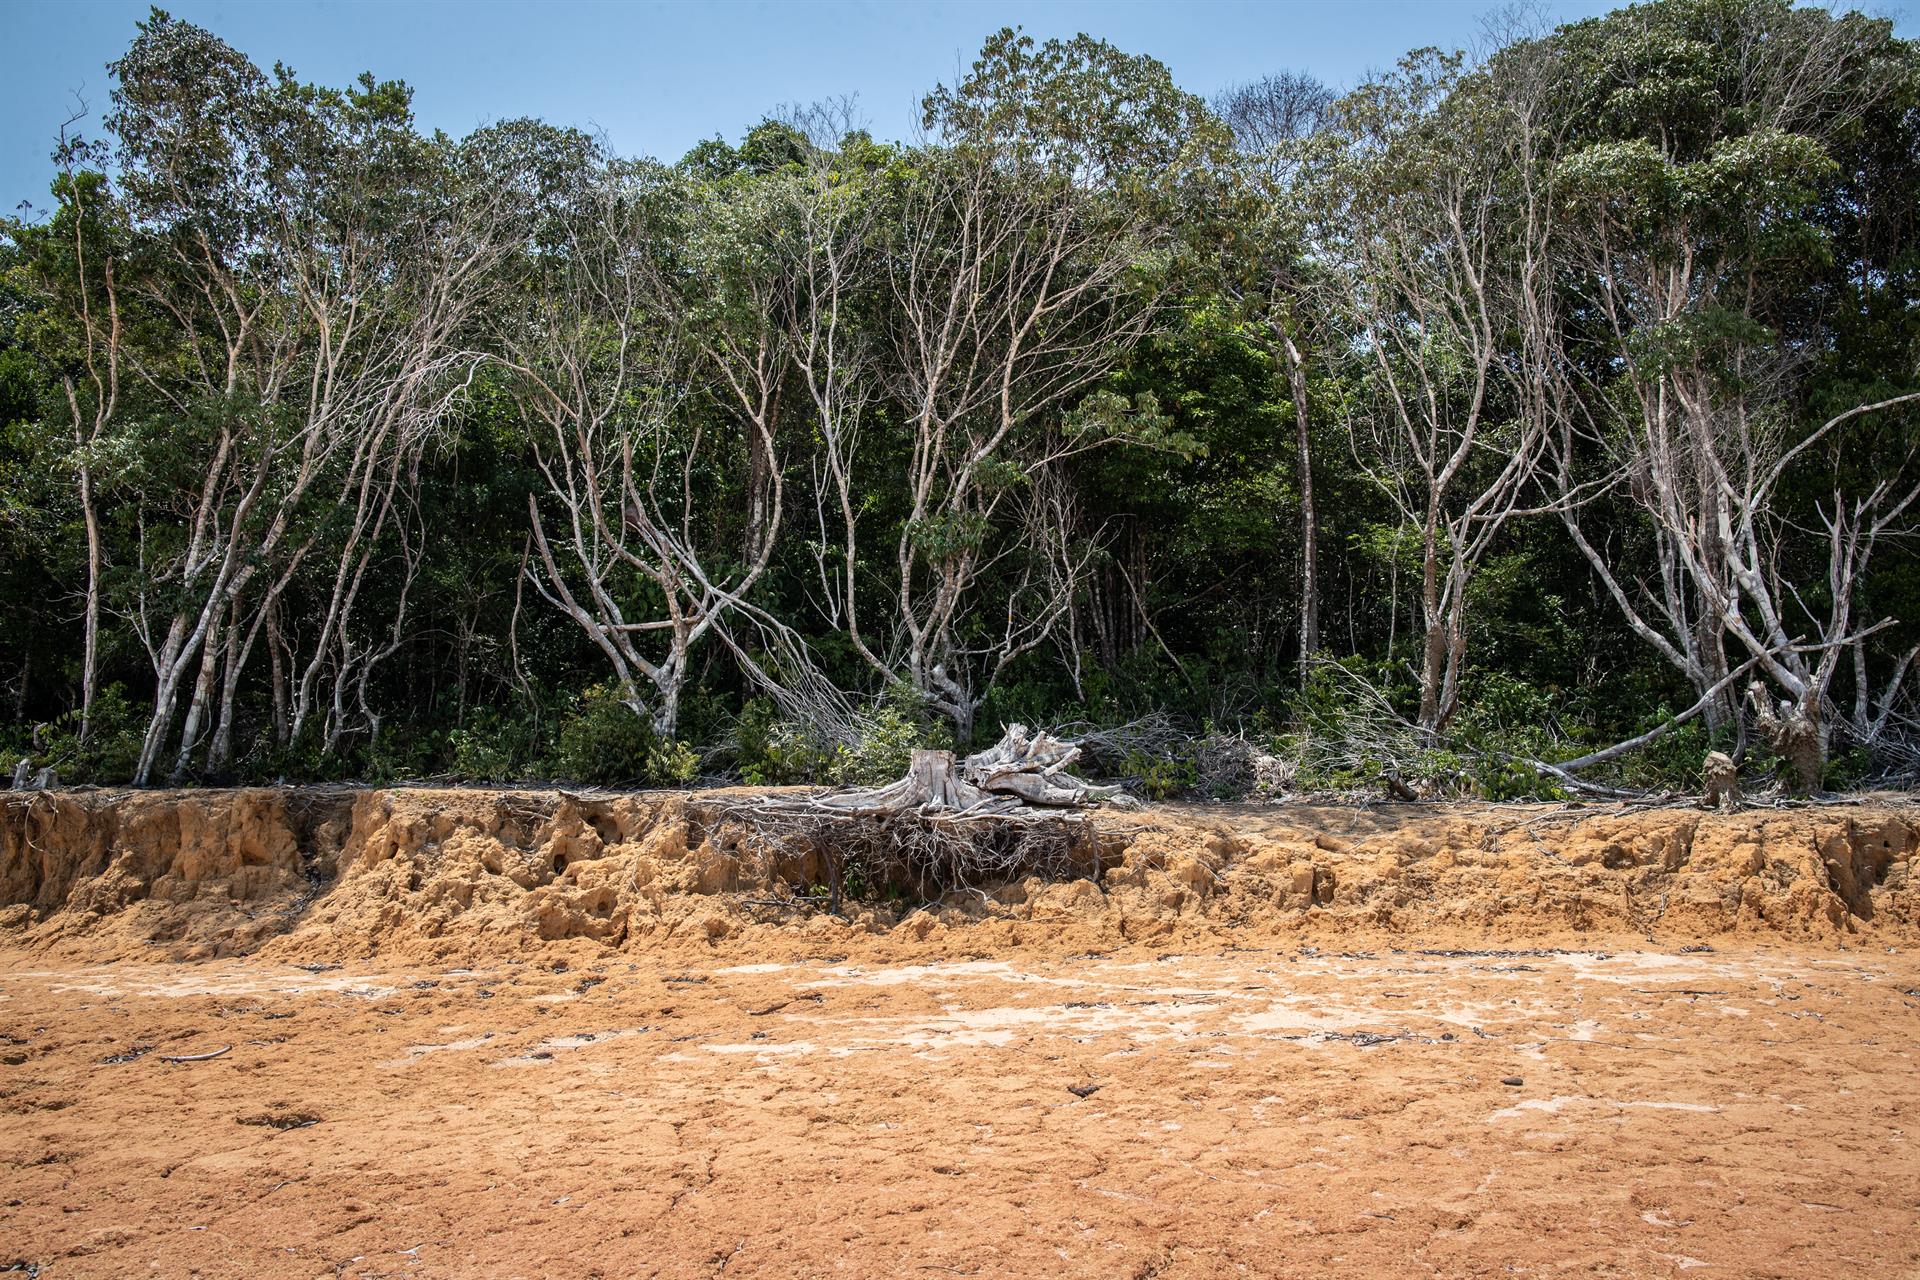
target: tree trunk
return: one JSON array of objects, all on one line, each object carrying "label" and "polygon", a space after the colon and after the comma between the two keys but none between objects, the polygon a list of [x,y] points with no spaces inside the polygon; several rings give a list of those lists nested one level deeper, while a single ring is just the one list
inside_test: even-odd
[{"label": "tree trunk", "polygon": [[652,728],[656,735],[665,739],[673,739],[677,732],[677,721],[684,678],[677,671],[655,682],[659,695],[651,717]]},{"label": "tree trunk", "polygon": [[190,656],[181,654],[189,635],[185,616],[176,615],[155,664],[156,680],[152,711],[132,781],[135,786],[148,786],[159,756],[170,733],[179,690],[179,679]]},{"label": "tree trunk", "polygon": [[1428,736],[1437,733],[1441,715],[1441,695],[1449,648],[1449,636],[1445,618],[1441,615],[1438,576],[1438,560],[1433,519],[1431,513],[1423,541],[1422,612],[1424,630],[1418,725]]},{"label": "tree trunk", "polygon": [[265,616],[270,662],[270,677],[272,684],[274,731],[276,745],[284,749],[290,742],[286,673],[282,658],[282,641],[278,621],[279,602],[277,598],[268,603]]},{"label": "tree trunk", "polygon": [[[209,768],[216,770],[226,769],[232,762],[234,733],[238,712],[237,700],[238,687],[269,611],[264,607],[258,611],[246,631],[244,640],[237,643],[230,639],[223,672],[217,725],[208,759]],[[240,600],[235,599],[228,628],[231,635],[238,637],[240,624]]]},{"label": "tree trunk", "polygon": [[87,539],[87,579],[83,645],[82,698],[79,740],[85,742],[91,730],[91,714],[97,690],[97,666],[102,556],[100,531],[93,498],[90,466],[82,465],[80,469],[80,494]]},{"label": "tree trunk", "polygon": [[191,764],[192,756],[199,743],[202,723],[210,700],[220,656],[223,651],[219,614],[215,614],[201,648],[199,673],[195,681],[193,694],[182,729],[179,749],[170,779],[176,784],[184,779]]},{"label": "tree trunk", "polygon": [[1436,620],[1427,625],[1424,637],[1418,724],[1427,735],[1437,735],[1442,717],[1442,690],[1450,645],[1449,631],[1444,621]]},{"label": "tree trunk", "polygon": [[1313,487],[1309,405],[1304,357],[1290,335],[1283,335],[1289,386],[1294,409],[1297,459],[1297,481],[1300,493],[1301,521],[1301,568],[1299,648],[1299,679],[1304,688],[1313,659],[1320,649],[1320,636],[1317,563],[1317,519]]},{"label": "tree trunk", "polygon": [[131,782],[133,786],[144,787],[150,782],[153,769],[170,730],[173,709],[176,693],[171,679],[164,679],[156,688],[153,709],[143,738],[142,747]]}]

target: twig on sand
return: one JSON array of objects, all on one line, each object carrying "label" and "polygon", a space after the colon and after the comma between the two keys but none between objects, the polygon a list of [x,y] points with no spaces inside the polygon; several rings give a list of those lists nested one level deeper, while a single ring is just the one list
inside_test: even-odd
[{"label": "twig on sand", "polygon": [[99,1061],[106,1065],[122,1064],[134,1061],[152,1052],[153,1045],[134,1044],[126,1051],[104,1057]]},{"label": "twig on sand", "polygon": [[185,1055],[159,1055],[158,1060],[170,1063],[183,1063],[205,1061],[218,1058],[230,1052],[233,1046],[229,1045],[205,1053]]}]

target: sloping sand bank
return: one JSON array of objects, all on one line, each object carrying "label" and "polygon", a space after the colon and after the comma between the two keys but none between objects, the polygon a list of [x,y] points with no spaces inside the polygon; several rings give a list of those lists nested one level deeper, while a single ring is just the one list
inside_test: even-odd
[{"label": "sloping sand bank", "polygon": [[1181,939],[1396,937],[1462,928],[1481,941],[1631,936],[1645,939],[1915,937],[1920,921],[1913,884],[1920,806],[1898,800],[1720,815],[1685,808],[1640,810],[1551,806],[1172,808],[1099,816],[1082,842],[1083,878],[1049,884],[1034,878],[939,896],[937,886],[898,886],[891,902],[853,908],[850,922],[776,903],[821,880],[819,858],[772,849],[751,824],[727,814],[747,793],[613,795],[454,790],[254,789],[210,792],[66,793],[7,797],[0,811],[0,930],[19,945],[89,958],[196,959],[254,953],[268,959],[489,959],[573,942],[647,953],[681,949],[796,953],[853,936],[900,954],[995,953],[1013,946],[1069,951]]}]

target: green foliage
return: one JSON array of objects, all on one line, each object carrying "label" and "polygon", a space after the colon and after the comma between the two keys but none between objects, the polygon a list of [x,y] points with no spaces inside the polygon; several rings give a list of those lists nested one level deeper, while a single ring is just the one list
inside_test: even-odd
[{"label": "green foliage", "polygon": [[533,717],[506,709],[482,708],[476,711],[465,726],[448,731],[449,771],[465,782],[516,782],[538,776],[546,752],[539,726]]},{"label": "green foliage", "polygon": [[117,783],[129,777],[140,751],[145,724],[139,708],[132,702],[125,687],[116,683],[101,690],[93,704],[87,735],[81,738],[81,715],[77,709],[63,714],[34,731],[22,754],[29,756],[35,768],[52,766],[63,783]]},{"label": "green foliage", "polygon": [[1135,749],[1126,753],[1121,762],[1121,772],[1145,797],[1158,801],[1178,799],[1190,794],[1198,783],[1198,768],[1191,755],[1184,752],[1149,753]]},{"label": "green foliage", "polygon": [[1567,756],[1568,739],[1559,724],[1559,710],[1549,693],[1509,674],[1492,671],[1479,673],[1463,700],[1463,710],[1450,727],[1450,741],[1470,758],[1465,768],[1472,791],[1488,800],[1563,798],[1564,790],[1530,766],[1529,761],[1550,762]]},{"label": "green foliage", "polygon": [[648,781],[661,786],[685,786],[692,783],[699,773],[699,754],[685,743],[672,739],[660,739],[648,750],[645,776]]},{"label": "green foliage", "polygon": [[[980,744],[1002,722],[1116,724],[1154,713],[1244,734],[1294,765],[1300,785],[1378,796],[1391,778],[1432,795],[1554,796],[1528,761],[1560,761],[1662,724],[1699,691],[1633,629],[1550,504],[1561,476],[1533,476],[1504,526],[1432,530],[1425,498],[1447,456],[1402,446],[1399,410],[1480,425],[1432,508],[1456,516],[1509,460],[1529,413],[1551,419],[1590,543],[1631,593],[1660,591],[1660,537],[1633,453],[1645,406],[1682,411],[1778,457],[1831,417],[1920,388],[1920,52],[1882,20],[1778,0],[1655,0],[1516,42],[1485,60],[1427,49],[1338,99],[1308,87],[1304,114],[1234,154],[1226,126],[1158,61],[1087,35],[1045,41],[1002,29],[955,81],[925,98],[923,142],[880,142],[821,112],[702,142],[675,164],[619,156],[583,130],[511,119],[456,140],[419,128],[404,83],[311,84],[159,11],[130,32],[100,136],[61,140],[45,213],[0,221],[0,743],[73,781],[125,782],[158,710],[160,778],[178,754],[202,653],[178,655],[170,703],[159,686],[168,635],[217,637],[209,708],[234,756],[216,759],[204,716],[187,777],[683,784],[699,774],[696,745],[752,783],[878,783],[900,776],[914,748]],[[1832,613],[1828,522],[1883,484],[1894,501],[1914,483],[1920,406],[1861,415],[1797,456],[1763,512],[1788,635],[1812,634]],[[748,577],[753,585],[717,625],[736,643],[777,622],[863,713],[831,734],[783,718],[701,610]],[[1910,507],[1857,578],[1849,627],[1896,619],[1866,639],[1869,704],[1920,636],[1920,558],[1902,554]],[[1417,730],[1429,554],[1436,596],[1465,600],[1458,713]],[[1743,739],[1693,721],[1593,775],[1622,787],[1692,790],[1705,752]],[[1207,735],[1101,762],[1157,799],[1208,789]],[[1494,297],[1491,364],[1478,363],[1460,270],[1471,264],[1552,318],[1551,382],[1511,299]],[[1844,661],[1831,689],[1829,786],[1880,777],[1904,757],[1851,740],[1855,671]],[[662,730],[610,681],[612,644],[648,700],[654,671],[679,684],[679,720]],[[1321,660],[1300,652],[1305,505],[1312,488]],[[935,295],[969,304],[932,361],[902,356]],[[101,620],[91,733],[80,741],[83,605]],[[1475,256],[1455,263],[1443,231],[1463,190]],[[390,372],[427,332],[445,348],[410,381]],[[581,449],[597,463],[586,491],[548,482]],[[336,415],[316,422],[310,390],[344,372]],[[452,270],[475,288],[472,305],[438,313]],[[577,381],[601,400],[557,405],[540,390]],[[990,367],[1012,350],[1008,380],[930,377]],[[1551,251],[1533,259],[1524,218],[1551,224]],[[1454,537],[1473,551],[1464,581],[1446,578]],[[1745,773],[1764,779],[1776,762],[1749,744]],[[578,617],[619,612],[598,635]],[[631,495],[659,505],[646,530]]]},{"label": "green foliage", "polygon": [[735,767],[745,781],[759,786],[812,782],[852,786],[872,786],[894,781],[906,773],[914,749],[953,749],[951,726],[932,712],[924,699],[906,685],[894,684],[881,699],[855,716],[852,741],[828,744],[807,727],[781,719],[770,699],[749,699],[731,728]]},{"label": "green foliage", "polygon": [[856,723],[856,741],[837,747],[827,768],[827,780],[839,785],[868,786],[894,781],[905,774],[915,749],[953,749],[951,727],[931,714],[924,699],[909,687],[897,684],[890,686],[883,699],[860,715]]},{"label": "green foliage", "polygon": [[753,785],[784,785],[817,781],[829,774],[832,755],[801,727],[780,719],[777,707],[765,697],[747,700],[733,726],[734,763],[743,780]]},{"label": "green foliage", "polygon": [[606,684],[594,684],[581,693],[575,709],[559,722],[552,762],[556,775],[568,781],[610,785],[642,782],[654,785],[685,785],[698,773],[698,757],[687,745],[658,735],[646,717],[622,698],[617,690]]},{"label": "green foliage", "polygon": [[1166,66],[1153,58],[1129,54],[1086,34],[1039,44],[1016,29],[1004,28],[988,38],[969,75],[953,88],[942,87],[924,99],[924,125],[956,146],[1007,144],[1018,162],[1083,180],[1124,180],[1135,175],[1163,177],[1204,170],[1196,161],[1223,161],[1230,145],[1230,135],[1201,99],[1176,87]]}]

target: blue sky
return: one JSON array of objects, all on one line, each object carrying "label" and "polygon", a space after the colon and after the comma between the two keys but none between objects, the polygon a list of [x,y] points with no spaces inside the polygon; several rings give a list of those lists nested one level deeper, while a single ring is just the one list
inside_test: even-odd
[{"label": "blue sky", "polygon": [[[604,131],[621,152],[675,158],[704,136],[736,137],[773,107],[854,92],[873,132],[890,139],[909,135],[918,96],[968,63],[986,33],[1015,24],[1040,37],[1086,31],[1166,62],[1182,85],[1203,95],[1277,69],[1302,69],[1343,86],[1416,46],[1470,44],[1499,0],[1059,0],[786,0],[715,0],[709,3],[619,3],[607,0],[170,0],[169,12],[215,31],[264,67],[283,60],[307,80],[340,85],[364,70],[411,83],[422,124],[459,135],[482,123],[528,115]],[[106,63],[123,51],[148,4],[141,0],[0,0],[0,25],[11,45],[0,87],[0,209],[27,199],[44,206],[52,136],[79,93],[99,116],[107,101]],[[1558,21],[1614,8],[1600,0],[1547,0],[1543,10]]]}]

